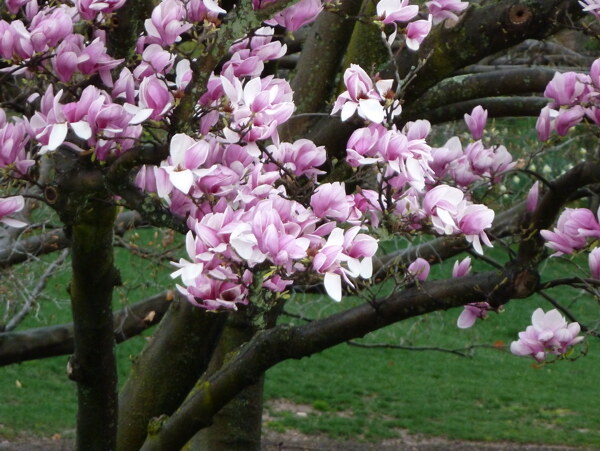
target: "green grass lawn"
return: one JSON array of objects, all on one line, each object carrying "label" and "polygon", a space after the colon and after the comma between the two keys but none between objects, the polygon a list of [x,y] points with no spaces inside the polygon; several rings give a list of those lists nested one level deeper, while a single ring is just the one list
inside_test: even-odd
[{"label": "green grass lawn", "polygon": [[[532,311],[539,305],[550,308],[545,301],[535,298],[510,302],[502,313],[492,315],[469,330],[458,330],[455,325],[460,309],[436,313],[407,321],[365,337],[361,343],[387,343],[408,346],[436,346],[448,349],[460,349],[475,345],[489,346],[465,351],[471,357],[463,357],[446,352],[387,349],[367,349],[341,345],[313,357],[282,363],[268,372],[265,392],[268,416],[266,427],[277,431],[298,430],[306,434],[325,434],[335,438],[374,441],[398,436],[400,430],[466,440],[508,440],[518,442],[565,443],[600,447],[600,410],[597,406],[600,390],[597,374],[600,367],[600,347],[595,339],[588,339],[589,354],[574,361],[562,361],[540,367],[498,348],[508,346],[529,323]],[[73,436],[75,421],[75,385],[66,378],[66,356],[0,368],[0,437],[15,437],[22,434]],[[135,300],[152,293],[156,283],[168,283],[168,268],[153,274],[122,253],[117,257],[125,279],[133,281],[120,288],[115,300],[115,308],[130,294]],[[287,309],[309,317],[319,317],[361,301],[349,298],[338,304],[320,296],[297,295]],[[68,303],[55,301],[43,306],[36,318],[29,318],[23,327],[70,320]],[[586,302],[567,290],[558,290],[553,294],[589,323],[599,317],[594,301]],[[132,358],[143,346],[144,338],[140,337],[118,346],[120,378],[125,379]],[[50,282],[57,297],[64,296],[68,276],[65,272]],[[574,266],[567,263],[552,271],[558,277]],[[448,273],[448,267],[434,270],[433,278]],[[307,413],[300,417],[298,409]]]}]

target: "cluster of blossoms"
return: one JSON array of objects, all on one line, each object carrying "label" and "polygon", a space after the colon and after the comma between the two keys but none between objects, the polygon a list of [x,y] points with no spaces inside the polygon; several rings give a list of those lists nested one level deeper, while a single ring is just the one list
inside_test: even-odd
[{"label": "cluster of blossoms", "polygon": [[536,125],[539,139],[543,141],[548,139],[553,130],[561,136],[566,135],[569,130],[585,118],[600,126],[600,58],[595,60],[591,66],[589,75],[575,72],[556,73],[544,92],[545,97],[552,99],[551,103],[542,109]]},{"label": "cluster of blossoms", "polygon": [[476,106],[470,114],[465,114],[464,119],[475,141],[468,144],[464,149],[458,137],[452,137],[442,147],[432,149],[432,155],[433,159],[430,165],[438,181],[448,177],[460,187],[465,189],[475,182],[486,179],[493,183],[497,183],[502,175],[515,167],[516,163],[512,161],[512,156],[503,145],[486,148],[481,140],[487,120],[487,111],[480,106]]},{"label": "cluster of blossoms", "polygon": [[[312,272],[322,276],[327,293],[335,300],[341,300],[343,284],[352,286],[355,277],[370,278],[372,271],[371,259],[377,248],[378,241],[362,232],[363,215],[354,205],[353,196],[347,196],[342,183],[317,184],[316,176],[322,173],[318,168],[326,159],[325,149],[314,145],[311,141],[280,142],[276,128],[288,120],[294,109],[291,90],[287,81],[271,76],[260,78],[265,62],[284,56],[286,47],[273,39],[273,28],[264,27],[230,47],[230,56],[218,74],[211,74],[207,90],[198,103],[199,139],[178,133],[170,141],[170,157],[157,167],[143,167],[136,182],[146,190],[156,192],[169,206],[173,213],[186,218],[189,229],[186,239],[188,258],[180,260],[172,276],[182,281],[178,288],[192,303],[208,309],[230,309],[249,301],[250,287],[259,276],[263,287],[277,294],[285,291],[298,273]],[[284,177],[306,177],[318,186],[305,205],[293,200],[283,183],[278,183]],[[149,47],[173,41],[176,37],[165,38],[153,13],[153,26],[140,41]],[[286,9],[275,20],[294,19]],[[159,55],[159,50],[153,50],[152,55]],[[162,64],[170,60],[162,56]],[[309,4],[301,1],[296,7]],[[154,70],[160,64],[152,63]]]},{"label": "cluster of blossoms", "polygon": [[577,336],[580,332],[580,325],[575,322],[567,324],[566,320],[556,309],[546,312],[539,308],[534,311],[532,318],[532,325],[528,326],[524,332],[520,332],[518,340],[512,342],[510,348],[512,353],[521,356],[531,356],[538,362],[543,362],[549,354],[560,356],[568,352],[569,348],[579,343],[583,340],[583,336]]},{"label": "cluster of blossoms", "polygon": [[[481,243],[492,246],[484,230],[491,226],[495,213],[486,206],[472,203],[462,190],[439,182],[447,173],[470,174],[470,177],[457,177],[459,186],[467,187],[471,183],[485,176],[494,179],[514,166],[512,158],[505,148],[484,149],[480,139],[463,152],[458,139],[451,141],[451,147],[434,150],[425,142],[432,126],[426,121],[418,121],[407,124],[402,131],[391,125],[384,125],[384,118],[392,119],[400,111],[393,98],[385,95],[392,88],[392,80],[380,80],[374,83],[364,71],[356,66],[352,66],[343,74],[347,89],[336,100],[332,113],[341,112],[342,121],[348,119],[355,113],[372,123],[356,130],[349,139],[347,145],[347,161],[352,167],[375,166],[378,172],[379,192],[364,189],[361,194],[363,198],[362,210],[371,212],[371,218],[381,216],[384,209],[401,220],[407,229],[418,230],[429,222],[436,232],[443,235],[464,234],[478,253],[483,253]],[[474,134],[481,136],[487,112],[478,107],[469,117]],[[458,142],[458,148],[453,144]]]}]

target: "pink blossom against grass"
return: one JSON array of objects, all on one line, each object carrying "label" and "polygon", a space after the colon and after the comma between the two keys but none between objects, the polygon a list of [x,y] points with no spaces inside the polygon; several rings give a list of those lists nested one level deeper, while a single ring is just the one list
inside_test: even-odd
[{"label": "pink blossom against grass", "polygon": [[487,121],[488,113],[480,104],[472,110],[471,114],[465,114],[464,117],[465,122],[474,139],[477,140],[481,139]]},{"label": "pink blossom against grass", "polygon": [[433,227],[438,233],[446,235],[464,234],[466,239],[470,242],[477,253],[483,254],[482,243],[489,247],[493,246],[484,230],[491,227],[494,216],[494,211],[481,204],[474,204],[466,200],[462,191],[456,188],[445,185],[438,185],[426,193],[423,200],[423,209],[430,219]]},{"label": "pink blossom against grass", "polygon": [[547,230],[543,230],[540,232],[543,238],[547,241],[545,245],[556,252],[552,256],[558,256],[564,254],[570,254],[577,250],[582,249],[586,246],[588,238],[600,238],[600,224],[594,214],[588,208],[566,208],[561,214],[553,231]]},{"label": "pink blossom against grass", "polygon": [[17,118],[8,121],[4,110],[0,107],[0,168],[12,167],[14,176],[19,177],[27,173],[28,169],[34,164],[34,160],[30,159],[26,150],[26,146],[29,141],[29,128],[25,119]]},{"label": "pink blossom against grass", "polygon": [[556,309],[546,312],[539,308],[532,314],[532,325],[528,326],[524,332],[520,332],[518,340],[512,342],[510,348],[512,353],[519,356],[531,356],[538,362],[544,362],[548,354],[559,356],[566,354],[570,348],[581,342],[584,337],[578,335],[580,332],[580,325],[576,322],[567,324],[566,320]]},{"label": "pink blossom against grass", "polygon": [[457,320],[457,327],[463,329],[469,328],[473,326],[478,319],[484,319],[487,317],[489,310],[491,310],[489,303],[485,302],[478,302],[476,303],[472,303],[465,305],[463,310],[459,316]]},{"label": "pink blossom against grass", "polygon": [[471,258],[467,256],[461,261],[455,261],[452,272],[452,277],[454,278],[463,277],[469,274],[471,270]]},{"label": "pink blossom against grass", "polygon": [[0,222],[5,224],[11,227],[23,227],[27,225],[25,222],[8,217],[8,216],[19,212],[23,209],[25,204],[23,196],[14,196],[12,197],[0,198]]},{"label": "pink blossom against grass", "polygon": [[430,269],[430,265],[428,261],[424,259],[419,257],[408,266],[407,270],[407,274],[413,278],[420,281],[425,281],[429,275]]},{"label": "pink blossom against grass", "polygon": [[600,247],[596,247],[590,251],[588,258],[589,267],[591,275],[591,277],[597,280],[600,280]]}]

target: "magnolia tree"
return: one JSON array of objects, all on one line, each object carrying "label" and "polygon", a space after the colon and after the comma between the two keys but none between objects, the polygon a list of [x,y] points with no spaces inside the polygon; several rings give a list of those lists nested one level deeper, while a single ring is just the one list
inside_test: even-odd
[{"label": "magnolia tree", "polygon": [[[5,0],[0,21],[0,158],[4,197],[0,201],[0,220],[9,228],[24,227],[31,199],[42,200],[56,212],[64,227],[46,234],[29,230],[4,244],[2,263],[5,267],[25,261],[27,256],[69,248],[72,263],[71,298],[74,324],[0,334],[0,359],[3,364],[73,352],[67,371],[78,387],[77,448],[89,450],[178,449],[190,441],[210,449],[259,447],[262,374],[285,359],[307,356],[407,318],[463,305],[457,326],[465,329],[509,301],[564,283],[595,294],[600,278],[600,252],[592,246],[600,236],[597,212],[584,208],[565,208],[568,202],[593,196],[600,177],[600,164],[590,158],[551,180],[535,173],[527,162],[517,162],[506,147],[485,140],[487,116],[539,116],[537,130],[540,141],[559,139],[580,123],[592,129],[600,123],[600,61],[541,40],[569,26],[596,37],[600,4],[595,0],[458,1],[357,0],[255,0],[73,1]],[[129,223],[169,228],[179,233],[187,254],[172,265],[177,296],[164,292],[112,315],[112,289],[122,281],[113,261],[113,236],[129,214]],[[532,323],[510,346],[512,353],[542,362],[562,357],[583,339],[581,326],[565,311],[533,311]],[[325,302],[340,302],[350,294],[363,297],[363,304],[299,326],[276,323],[291,292],[323,287]],[[131,336],[161,320],[159,327],[138,359],[119,397],[116,391],[115,338],[114,323]],[[493,59],[520,43],[522,49],[538,45],[547,53],[562,48],[564,59],[586,67],[561,73],[541,65],[509,65]],[[566,279],[541,282],[538,266],[550,252],[555,256],[589,251],[589,271]],[[481,200],[515,170],[531,176],[530,193],[502,212]],[[510,245],[511,259],[493,271],[472,272],[471,258],[483,258],[495,241]],[[431,147],[431,124],[464,118],[471,138],[447,136],[443,147]],[[450,280],[429,280],[430,264],[456,260]],[[378,250],[380,241],[417,236],[415,244],[390,254]],[[393,280],[392,294],[376,296],[372,286]]]}]

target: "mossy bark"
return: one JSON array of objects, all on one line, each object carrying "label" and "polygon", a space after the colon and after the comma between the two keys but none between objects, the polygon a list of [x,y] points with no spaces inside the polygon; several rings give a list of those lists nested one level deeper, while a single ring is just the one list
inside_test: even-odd
[{"label": "mossy bark", "polygon": [[126,451],[139,449],[144,441],[152,418],[172,414],[185,398],[200,376],[207,369],[216,342],[221,333],[227,314],[207,312],[194,306],[182,299],[176,298],[143,352],[135,361],[129,378],[120,393],[119,404],[118,450]]},{"label": "mossy bark", "polygon": [[[214,416],[212,425],[200,431],[187,445],[186,450],[260,450],[261,440],[262,410],[262,401],[264,376],[261,376],[255,383],[247,387]],[[238,349],[252,338],[256,332],[252,319],[243,312],[236,312],[230,316],[213,356],[207,372],[209,374],[216,372],[235,355]]]},{"label": "mossy bark", "polygon": [[118,281],[118,274],[113,265],[112,237],[116,210],[108,201],[87,200],[76,214],[71,228],[72,234],[72,266],[73,276],[70,289],[74,327],[74,353],[69,365],[70,377],[77,382],[78,403],[76,448],[80,450],[93,451],[115,450],[117,421],[117,380],[113,326],[112,303],[113,288]]}]

